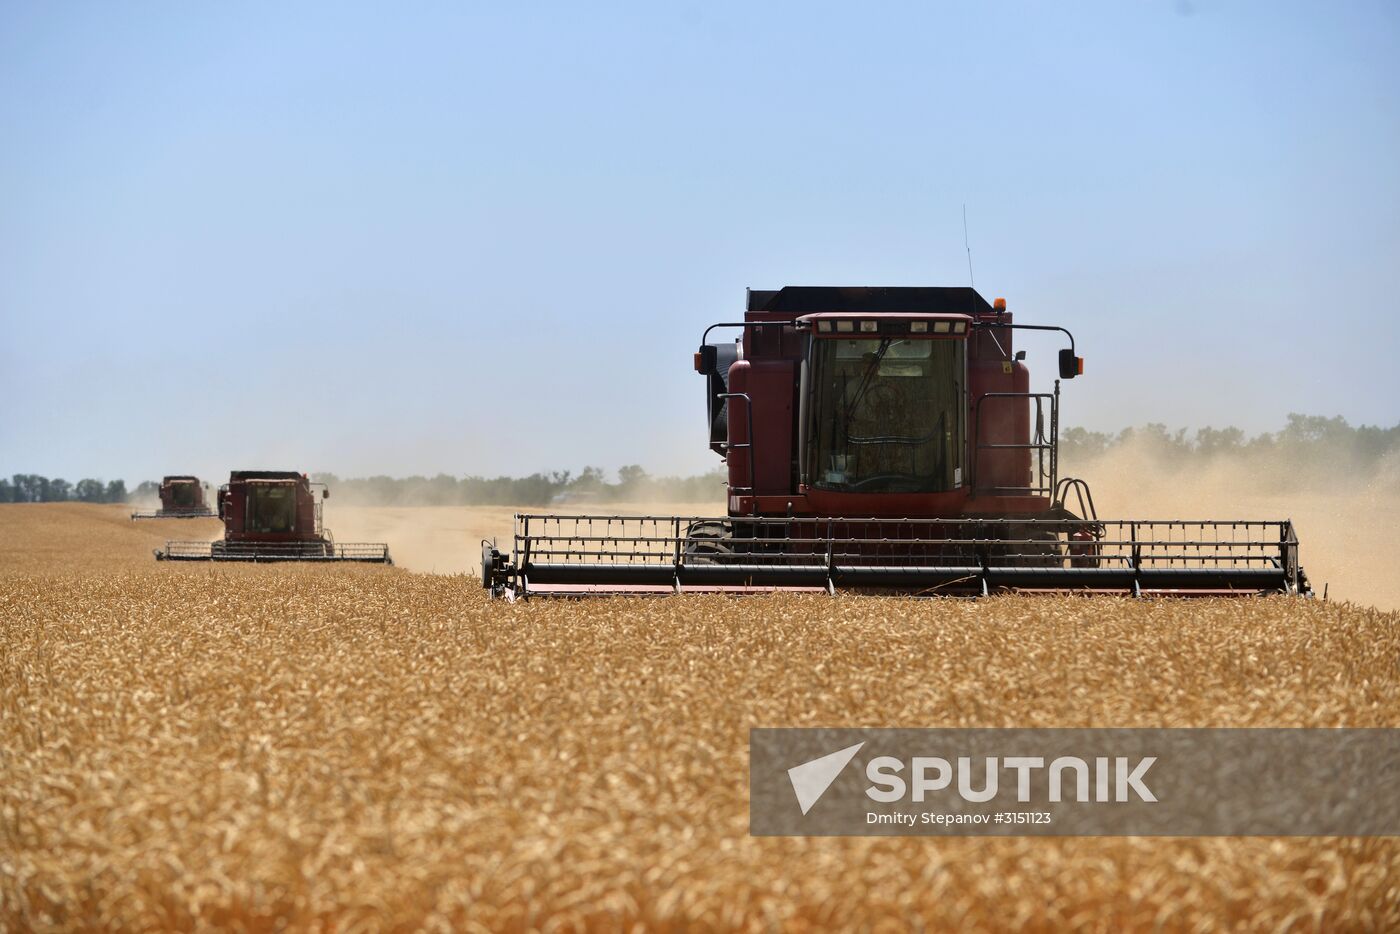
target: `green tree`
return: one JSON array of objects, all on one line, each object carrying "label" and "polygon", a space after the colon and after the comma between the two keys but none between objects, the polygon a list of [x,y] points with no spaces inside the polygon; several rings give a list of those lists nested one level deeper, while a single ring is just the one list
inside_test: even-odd
[{"label": "green tree", "polygon": [[1237,428],[1231,427],[1219,430],[1207,427],[1197,431],[1195,438],[1195,449],[1197,453],[1207,456],[1217,456],[1237,453],[1242,447],[1245,441],[1244,432]]},{"label": "green tree", "polygon": [[87,503],[99,503],[105,501],[106,493],[106,486],[100,481],[89,478],[84,478],[78,482],[74,490],[74,494],[79,501]]},{"label": "green tree", "polygon": [[635,498],[642,496],[651,483],[651,479],[646,471],[639,465],[626,465],[618,469],[619,480],[618,492],[622,497]]},{"label": "green tree", "polygon": [[1089,431],[1081,427],[1072,427],[1063,431],[1060,436],[1061,453],[1073,460],[1080,461],[1102,455],[1114,441],[1114,437],[1106,433]]},{"label": "green tree", "polygon": [[601,492],[606,485],[606,481],[604,471],[598,467],[589,466],[584,468],[582,472],[569,486],[571,491],[586,492]]},{"label": "green tree", "polygon": [[1343,417],[1308,416],[1290,412],[1285,428],[1280,434],[1280,440],[1287,443],[1308,445],[1320,443],[1336,445],[1343,445],[1350,441],[1354,432]]}]

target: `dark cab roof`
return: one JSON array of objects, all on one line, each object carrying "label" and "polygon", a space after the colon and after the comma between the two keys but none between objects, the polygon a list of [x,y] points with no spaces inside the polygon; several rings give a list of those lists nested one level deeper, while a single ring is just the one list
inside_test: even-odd
[{"label": "dark cab roof", "polygon": [[967,287],[844,287],[790,286],[777,290],[749,289],[747,311],[801,315],[826,312],[843,313],[867,313],[900,312],[932,314],[992,315],[994,310],[974,289]]},{"label": "dark cab roof", "polygon": [[237,470],[231,472],[230,481],[249,480],[301,480],[303,475],[295,471]]}]

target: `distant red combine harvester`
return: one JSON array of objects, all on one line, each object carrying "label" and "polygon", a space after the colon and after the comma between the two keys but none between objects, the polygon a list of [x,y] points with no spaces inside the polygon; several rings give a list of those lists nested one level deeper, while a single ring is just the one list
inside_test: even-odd
[{"label": "distant red combine harvester", "polygon": [[205,493],[207,486],[194,476],[186,475],[163,476],[159,489],[160,509],[153,511],[138,511],[131,514],[131,519],[198,518],[212,518],[215,514],[206,502]]},{"label": "distant red combine harvester", "polygon": [[157,560],[270,562],[275,561],[344,561],[391,564],[387,543],[336,543],[330,532],[322,527],[322,502],[330,493],[324,484],[311,482],[305,474],[292,471],[232,471],[229,482],[218,491],[218,514],[224,525],[224,539],[212,542],[170,541],[155,553]]}]

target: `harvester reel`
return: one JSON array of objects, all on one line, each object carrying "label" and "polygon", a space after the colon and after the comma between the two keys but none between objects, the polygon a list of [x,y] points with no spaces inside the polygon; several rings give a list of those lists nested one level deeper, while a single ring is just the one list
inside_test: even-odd
[{"label": "harvester reel", "polygon": [[1021,543],[1017,545],[993,546],[991,552],[996,555],[996,563],[1009,567],[1054,567],[1063,564],[1064,546],[1059,532],[1040,528],[1012,525],[1006,528],[1007,538]]},{"label": "harvester reel", "polygon": [[231,542],[219,540],[214,542],[168,541],[165,548],[155,552],[156,560],[262,563],[306,562],[315,563],[347,562],[393,565],[387,544],[379,543],[335,543],[326,541],[289,542],[285,543],[249,542]]},{"label": "harvester reel", "polygon": [[162,509],[151,511],[139,511],[131,513],[130,518],[134,520],[161,519],[185,519],[218,518],[217,513],[210,509],[206,508],[197,510],[191,510],[169,511]]},{"label": "harvester reel", "polygon": [[508,558],[490,542],[482,542],[482,584],[496,596],[672,593],[688,591],[746,592],[787,589],[975,596],[1008,591],[1086,592],[1165,596],[1311,593],[1297,558],[1297,538],[1289,521],[1126,520],[1068,517],[1019,519],[813,519],[797,517],[553,516],[517,515],[513,549]]}]

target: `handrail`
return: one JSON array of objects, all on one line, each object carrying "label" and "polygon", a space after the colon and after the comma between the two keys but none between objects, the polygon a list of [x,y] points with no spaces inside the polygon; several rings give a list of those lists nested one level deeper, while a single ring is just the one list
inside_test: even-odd
[{"label": "handrail", "polygon": [[[1057,379],[1053,393],[1009,392],[989,392],[979,396],[974,407],[973,432],[977,440],[973,451],[971,477],[974,494],[982,492],[998,495],[1035,495],[1054,496],[1058,483],[1058,417],[1059,383]],[[982,430],[982,404],[988,399],[1019,399],[1034,400],[1036,407],[1036,428],[1031,442],[985,442]],[[1035,485],[1021,486],[981,486],[980,460],[982,450],[1031,450],[1037,452],[1035,471]],[[1047,441],[1044,423],[1044,405],[1047,398],[1050,403],[1050,433]]]},{"label": "handrail", "polygon": [[740,491],[747,491],[750,498],[753,514],[757,516],[754,452],[753,446],[754,428],[752,417],[752,404],[749,394],[729,392],[716,394],[716,398],[729,399],[733,398],[742,399],[746,405],[746,418],[747,432],[749,440],[743,443],[732,443],[727,441],[723,443],[726,453],[726,463],[728,456],[728,451],[735,449],[744,449],[748,451],[747,461],[748,469],[748,487],[730,488],[731,492]]}]

